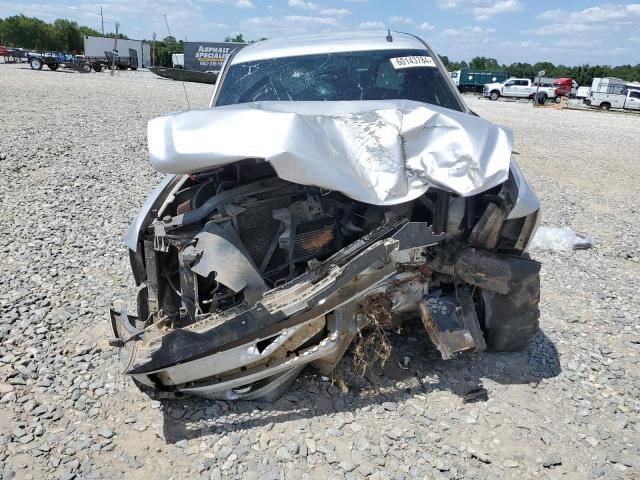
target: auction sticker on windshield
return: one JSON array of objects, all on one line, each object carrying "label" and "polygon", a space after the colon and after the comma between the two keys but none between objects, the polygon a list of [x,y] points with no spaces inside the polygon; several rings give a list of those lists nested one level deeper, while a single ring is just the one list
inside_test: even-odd
[{"label": "auction sticker on windshield", "polygon": [[420,67],[430,67],[435,68],[436,66],[434,60],[429,56],[408,56],[404,57],[400,57],[392,58],[390,60],[394,69],[402,69]]}]

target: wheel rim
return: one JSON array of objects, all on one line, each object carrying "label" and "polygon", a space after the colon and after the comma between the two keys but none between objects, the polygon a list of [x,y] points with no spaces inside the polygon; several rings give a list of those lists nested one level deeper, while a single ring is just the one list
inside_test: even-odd
[{"label": "wheel rim", "polygon": [[41,61],[37,59],[36,59],[32,61],[32,63],[33,67],[37,69],[40,68],[41,64]]}]

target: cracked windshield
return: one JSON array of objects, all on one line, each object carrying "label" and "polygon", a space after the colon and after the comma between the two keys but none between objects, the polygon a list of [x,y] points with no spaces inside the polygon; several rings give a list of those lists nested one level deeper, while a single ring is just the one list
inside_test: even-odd
[{"label": "cracked windshield", "polygon": [[395,61],[411,57],[421,59],[430,58],[428,51],[411,49],[318,54],[263,60],[232,65],[223,84],[216,105],[220,106],[258,101],[331,101],[404,99],[418,101],[457,110],[462,110],[443,76],[433,63],[421,64]]}]

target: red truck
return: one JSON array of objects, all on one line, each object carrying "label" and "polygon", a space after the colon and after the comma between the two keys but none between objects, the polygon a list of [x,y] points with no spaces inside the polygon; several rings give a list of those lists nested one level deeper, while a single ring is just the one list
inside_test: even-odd
[{"label": "red truck", "polygon": [[576,93],[578,84],[573,78],[568,78],[564,77],[558,79],[554,81],[554,86],[556,86],[555,95],[556,101],[559,102],[561,97],[574,98]]},{"label": "red truck", "polygon": [[0,46],[0,57],[3,57],[5,63],[11,63],[22,62],[26,61],[28,55],[28,51],[22,48],[15,48],[3,46]]}]

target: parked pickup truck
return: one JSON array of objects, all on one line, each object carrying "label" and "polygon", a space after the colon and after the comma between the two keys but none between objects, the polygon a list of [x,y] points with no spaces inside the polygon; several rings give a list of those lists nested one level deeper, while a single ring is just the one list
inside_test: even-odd
[{"label": "parked pickup truck", "polygon": [[585,101],[586,104],[592,107],[604,110],[610,110],[610,108],[640,111],[640,89],[628,89],[619,94],[599,92],[591,92],[589,96]]},{"label": "parked pickup truck", "polygon": [[483,96],[495,100],[501,97],[531,98],[538,93],[538,97],[541,103],[545,103],[548,98],[555,98],[555,91],[556,87],[551,83],[547,84],[543,82],[539,87],[529,79],[521,78],[510,78],[501,83],[492,83],[484,85]]}]

